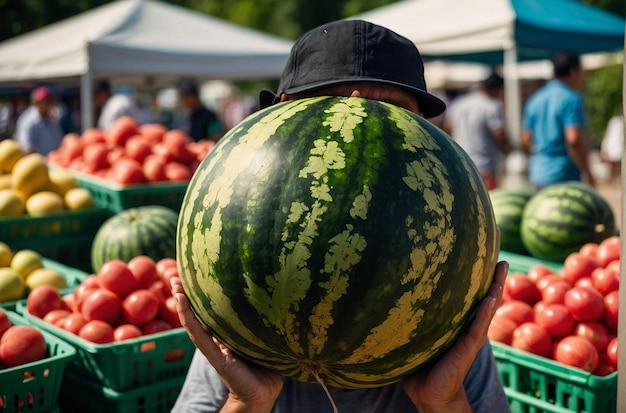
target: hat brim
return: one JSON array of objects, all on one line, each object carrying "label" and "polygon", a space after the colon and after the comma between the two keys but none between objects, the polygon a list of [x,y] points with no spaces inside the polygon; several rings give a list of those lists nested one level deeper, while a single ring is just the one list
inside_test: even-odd
[{"label": "hat brim", "polygon": [[[330,81],[319,82],[298,87],[286,89],[284,92],[288,94],[298,94],[308,92],[312,92],[327,87],[345,84],[367,82],[388,85],[400,88],[413,95],[416,99],[419,105],[420,112],[427,118],[432,118],[440,115],[446,110],[446,105],[442,100],[431,94],[423,90],[398,82],[373,78],[368,78],[358,77],[360,78],[341,79],[337,79]],[[259,98],[259,103],[261,108],[265,108],[279,102],[280,96],[266,89],[260,91]]]}]

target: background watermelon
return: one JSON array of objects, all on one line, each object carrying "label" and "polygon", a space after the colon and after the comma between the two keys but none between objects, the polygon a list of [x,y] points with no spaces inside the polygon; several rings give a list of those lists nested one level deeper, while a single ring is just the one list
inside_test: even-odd
[{"label": "background watermelon", "polygon": [[567,182],[546,187],[536,193],[528,202],[523,213],[520,233],[524,245],[530,254],[537,258],[562,263],[569,254],[578,250],[586,243],[590,242],[599,243],[606,238],[616,234],[614,214],[611,207],[603,197],[594,190],[582,182]]},{"label": "background watermelon", "polygon": [[487,191],[472,162],[453,140],[424,119],[396,106],[358,98],[321,98],[284,102],[251,115],[222,138],[193,176],[181,207],[177,239],[179,274],[196,314],[222,342],[239,355],[262,366],[300,380],[314,382],[316,374],[329,386],[345,388],[381,387],[414,372],[447,349],[471,320],[492,279],[498,253],[495,222]]},{"label": "background watermelon", "polygon": [[161,206],[143,206],[125,210],[107,219],[99,229],[94,238],[91,251],[92,271],[97,272],[104,263],[113,259],[119,259],[126,262],[139,255],[146,255],[157,261],[163,258],[176,258],[176,229],[178,214],[171,209]]},{"label": "background watermelon", "polygon": [[527,255],[528,253],[522,241],[520,231],[521,222],[524,208],[533,194],[531,190],[498,188],[489,192],[497,226],[500,230],[500,246],[501,250]]}]

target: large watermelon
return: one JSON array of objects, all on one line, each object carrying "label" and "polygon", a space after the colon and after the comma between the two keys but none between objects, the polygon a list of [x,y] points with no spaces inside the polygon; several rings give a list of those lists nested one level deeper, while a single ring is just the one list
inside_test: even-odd
[{"label": "large watermelon", "polygon": [[530,254],[537,258],[561,263],[571,253],[577,251],[585,244],[591,242],[597,243],[616,233],[614,214],[610,205],[600,194],[585,184],[578,182],[566,182],[546,187],[537,192],[528,202],[523,213],[520,233],[524,245]]},{"label": "large watermelon", "polygon": [[498,188],[489,192],[492,205],[497,226],[500,230],[500,249],[519,254],[528,254],[521,239],[520,228],[524,208],[533,194],[531,190],[502,188]]},{"label": "large watermelon", "polygon": [[97,272],[104,263],[113,259],[119,259],[126,262],[139,255],[146,255],[157,261],[163,258],[176,258],[176,228],[179,214],[167,207],[154,205],[131,208],[118,213],[105,221],[96,233],[91,250],[92,271]]},{"label": "large watermelon", "polygon": [[177,240],[179,271],[184,288],[199,319],[208,326],[221,341],[239,355],[262,366],[303,381],[316,381],[315,375],[331,387],[362,388],[387,385],[415,371],[446,350],[473,319],[478,302],[487,294],[498,255],[497,230],[488,194],[474,165],[456,143],[429,122],[399,107],[366,99],[319,97],[281,103],[249,116],[222,138],[192,177],[180,211]]}]

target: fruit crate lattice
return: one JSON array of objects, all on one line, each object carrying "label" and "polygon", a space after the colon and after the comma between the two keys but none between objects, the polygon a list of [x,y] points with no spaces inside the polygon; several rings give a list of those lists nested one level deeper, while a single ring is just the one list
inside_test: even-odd
[{"label": "fruit crate lattice", "polygon": [[617,377],[617,371],[606,376],[596,376],[582,370],[499,343],[492,342],[493,351],[500,376],[513,413],[598,413],[615,412],[616,405]]},{"label": "fruit crate lattice", "polygon": [[105,209],[113,213],[117,213],[123,210],[140,206],[157,205],[168,207],[175,211],[179,211],[189,182],[171,182],[140,184],[122,185],[111,182],[101,178],[88,176],[85,174],[73,172],[79,186],[85,188],[90,191],[97,207]]},{"label": "fruit crate lattice", "polygon": [[92,413],[146,413],[169,412],[175,403],[184,382],[185,376],[156,382],[152,384],[135,388],[122,392],[118,392],[69,372],[65,374],[59,397],[59,405],[63,411],[88,411]]},{"label": "fruit crate lattice", "polygon": [[20,301],[17,305],[16,311],[32,324],[56,336],[72,345],[76,349],[77,357],[68,365],[68,370],[85,378],[99,383],[103,386],[119,392],[168,379],[185,376],[192,359],[195,348],[184,328],[178,328],[125,341],[106,344],[95,344],[44,321],[28,313],[24,301]]},{"label": "fruit crate lattice", "polygon": [[[57,411],[58,398],[63,378],[67,365],[76,355],[76,351],[71,345],[51,334],[42,330],[48,349],[48,357],[41,360],[10,368],[0,370],[0,412],[15,413],[23,412],[36,413],[47,413]],[[28,325],[27,320],[16,313],[11,311],[5,311],[13,325]]]}]

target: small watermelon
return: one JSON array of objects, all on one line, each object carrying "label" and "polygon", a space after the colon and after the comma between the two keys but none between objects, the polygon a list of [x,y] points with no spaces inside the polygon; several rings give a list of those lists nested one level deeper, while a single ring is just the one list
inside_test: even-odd
[{"label": "small watermelon", "polygon": [[520,227],[524,208],[533,194],[531,190],[499,188],[489,192],[497,225],[500,230],[500,249],[519,254],[529,255],[521,240]]},{"label": "small watermelon", "polygon": [[417,371],[450,347],[473,319],[477,306],[490,286],[498,254],[496,224],[486,188],[472,161],[451,138],[422,118],[394,105],[358,98],[322,97],[291,101],[269,107],[248,117],[223,137],[192,177],[182,204],[177,234],[178,268],[183,286],[199,319],[228,347],[245,359],[298,380],[316,382],[318,378],[330,387],[365,388],[387,385]]},{"label": "small watermelon", "polygon": [[537,258],[562,263],[569,254],[577,251],[585,244],[590,242],[599,243],[606,238],[616,234],[615,219],[611,206],[600,194],[582,182],[567,182],[548,186],[537,192],[528,202],[523,213],[520,234],[525,247],[531,255]]},{"label": "small watermelon", "polygon": [[97,272],[104,263],[113,259],[119,259],[126,262],[139,255],[146,255],[157,261],[163,258],[176,258],[176,229],[178,218],[178,214],[170,208],[155,205],[138,207],[125,210],[107,219],[96,233],[91,250],[92,271]]}]

